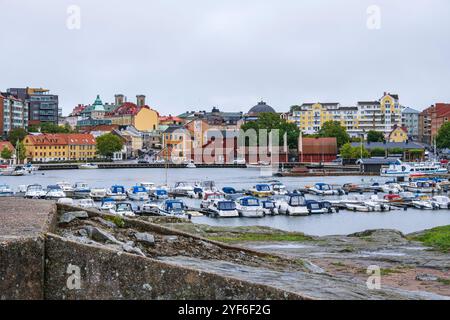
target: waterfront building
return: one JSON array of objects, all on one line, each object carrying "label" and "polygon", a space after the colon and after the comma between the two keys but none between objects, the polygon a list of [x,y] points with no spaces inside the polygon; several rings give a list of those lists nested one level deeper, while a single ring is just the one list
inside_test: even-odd
[{"label": "waterfront building", "polygon": [[305,103],[299,106],[294,106],[291,111],[291,113],[288,118],[288,121],[296,124],[303,133],[310,134],[315,134],[320,130],[325,122],[332,121],[340,122],[341,126],[346,128],[348,133],[352,136],[357,134],[359,124],[358,107],[349,107],[341,106],[341,104],[336,102],[330,103],[319,103]]},{"label": "waterfront building", "polygon": [[[401,156],[406,161],[414,161],[423,159],[425,149],[423,145],[419,143],[406,140],[405,142],[391,142],[387,141],[383,142],[367,142],[363,143],[363,147],[367,150],[370,151],[374,149],[383,149],[385,152],[385,157],[389,156],[392,151],[402,150],[401,154],[395,156]],[[354,147],[361,147],[361,142],[350,143]]]},{"label": "waterfront building", "polygon": [[420,112],[417,110],[413,109],[409,107],[405,107],[402,111],[402,127],[406,128],[408,133],[408,137],[413,140],[414,140],[418,139],[419,133],[419,116]]},{"label": "waterfront building", "polygon": [[47,122],[55,124],[58,124],[59,110],[59,106],[58,95],[50,94],[48,89],[38,88],[9,88],[8,92],[22,100],[26,101],[28,104],[28,118],[29,124],[38,125],[43,122]]},{"label": "waterfront building", "polygon": [[406,128],[398,126],[396,126],[389,134],[387,138],[387,141],[392,142],[406,142],[408,139],[408,132]]},{"label": "waterfront building", "polygon": [[30,161],[44,162],[55,161],[65,161],[72,160],[76,161],[83,160],[90,160],[96,158],[96,145],[95,138],[90,134],[30,134],[25,137],[23,141],[26,151],[27,160]]},{"label": "waterfront building", "polygon": [[179,115],[178,118],[183,119],[184,123],[188,123],[195,120],[202,120],[207,123],[209,127],[213,127],[219,130],[224,130],[240,128],[240,127],[243,122],[243,112],[226,112],[222,111],[214,106],[210,112],[204,111],[189,111]]},{"label": "waterfront building", "polygon": [[402,108],[399,103],[399,99],[398,95],[385,92],[382,98],[377,101],[359,101],[357,105],[359,116],[358,132],[363,133],[372,130],[381,132],[387,135],[393,130],[395,126],[401,126],[402,116]]},{"label": "waterfront building", "polygon": [[162,134],[162,150],[158,153],[157,157],[175,162],[180,161],[188,161],[190,158],[190,154],[192,150],[192,146],[191,133],[185,126],[169,126]]},{"label": "waterfront building", "polygon": [[337,141],[336,137],[316,138],[311,138],[299,136],[298,151],[299,161],[309,163],[319,163],[330,162],[336,159],[338,154]]},{"label": "waterfront building", "polygon": [[143,148],[143,134],[136,129],[132,126],[128,126],[123,129],[116,129],[112,131],[112,133],[119,136],[123,138],[126,143],[127,147],[127,152],[126,150],[127,157],[138,157]]},{"label": "waterfront building", "polygon": [[25,100],[21,99],[16,96],[12,94],[7,92],[8,93],[0,93],[0,136],[6,138],[9,132],[14,129],[19,128],[28,129],[28,104]]},{"label": "waterfront building", "polygon": [[437,103],[429,107],[422,111],[419,115],[419,140],[425,143],[432,144],[441,126],[445,123],[449,121],[450,117],[450,104],[442,103]]}]

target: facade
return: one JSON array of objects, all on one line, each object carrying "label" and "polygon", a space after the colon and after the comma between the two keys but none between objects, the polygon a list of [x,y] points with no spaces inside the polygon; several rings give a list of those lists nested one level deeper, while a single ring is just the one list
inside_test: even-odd
[{"label": "facade", "polygon": [[337,121],[344,127],[345,127],[350,135],[355,135],[359,125],[358,107],[344,107],[337,103],[305,103],[300,106],[293,107],[291,115],[288,117],[288,121],[295,123],[305,134],[314,134],[318,132],[326,121]]},{"label": "facade", "polygon": [[48,89],[38,88],[12,88],[8,89],[8,92],[16,96],[20,99],[28,102],[28,118],[29,124],[39,124],[42,122],[47,122],[51,123],[58,124],[59,108],[58,95],[50,94]]},{"label": "facade", "polygon": [[19,98],[9,93],[0,93],[0,136],[6,137],[11,130],[18,128],[28,129],[28,104],[26,101]]},{"label": "facade", "polygon": [[157,155],[161,158],[175,162],[180,161],[185,161],[189,160],[191,156],[192,146],[191,134],[189,130],[183,126],[169,126],[162,134],[162,144],[163,150]]},{"label": "facade", "polygon": [[400,126],[402,118],[398,95],[388,93],[384,93],[383,97],[377,101],[359,101],[356,106],[343,106],[339,103],[335,102],[329,103],[305,103],[299,106],[293,106],[291,112],[287,120],[294,123],[306,134],[315,134],[320,130],[325,122],[330,121],[337,121],[346,129],[350,136],[355,137],[359,136],[371,130],[382,132],[387,135],[392,131],[395,125]]},{"label": "facade", "polygon": [[407,129],[408,137],[413,140],[417,139],[419,135],[419,116],[420,112],[414,109],[407,107],[402,110],[402,127],[403,127]]},{"label": "facade", "polygon": [[330,162],[336,159],[338,151],[337,144],[337,140],[335,137],[323,138],[309,138],[300,136],[298,145],[299,161],[309,163],[319,163]]},{"label": "facade", "polygon": [[408,141],[408,132],[406,128],[402,127],[395,127],[391,132],[389,135],[387,140],[390,142],[394,142],[399,143]]},{"label": "facade", "polygon": [[450,104],[441,103],[437,103],[429,107],[422,111],[419,115],[419,140],[425,143],[432,144],[439,130],[442,125],[449,121],[450,117]]},{"label": "facade", "polygon": [[40,162],[59,161],[67,161],[72,160],[76,161],[83,160],[90,160],[96,158],[96,145],[95,138],[90,134],[37,134],[35,135],[31,134],[26,136],[23,141],[26,151],[27,160],[30,161]]}]

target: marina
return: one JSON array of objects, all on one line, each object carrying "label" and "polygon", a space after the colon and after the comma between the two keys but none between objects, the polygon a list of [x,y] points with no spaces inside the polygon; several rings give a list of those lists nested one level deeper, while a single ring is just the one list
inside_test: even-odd
[{"label": "marina", "polygon": [[415,186],[424,188],[412,190],[412,183],[395,183],[389,177],[350,177],[332,176],[326,177],[326,184],[323,177],[261,177],[256,169],[187,169],[172,169],[166,174],[165,170],[155,169],[143,169],[129,170],[125,169],[34,171],[22,176],[1,176],[0,183],[3,196],[25,196],[31,198],[47,198],[59,201],[67,201],[84,208],[94,207],[111,213],[120,212],[149,215],[172,215],[190,218],[195,223],[219,226],[266,226],[287,231],[303,232],[314,235],[346,234],[367,229],[397,229],[403,232],[411,232],[450,224],[450,215],[447,182],[443,180],[415,181]]}]

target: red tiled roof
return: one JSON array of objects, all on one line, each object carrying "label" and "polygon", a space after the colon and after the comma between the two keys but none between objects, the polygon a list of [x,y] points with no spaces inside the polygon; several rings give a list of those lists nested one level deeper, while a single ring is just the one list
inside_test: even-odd
[{"label": "red tiled roof", "polygon": [[12,144],[8,141],[0,141],[0,153],[5,147],[11,151],[14,151],[15,150]]},{"label": "red tiled roof", "polygon": [[159,121],[162,122],[183,122],[183,119],[180,118],[175,116],[161,116],[160,118],[159,116]]},{"label": "red tiled roof", "polygon": [[40,134],[38,135],[30,135],[26,136],[24,140],[34,145],[69,145],[73,144],[80,145],[84,144],[87,145],[95,145],[95,138],[90,134]]},{"label": "red tiled roof", "polygon": [[115,110],[106,114],[106,116],[112,116],[131,115],[136,115],[142,108],[146,108],[150,110],[151,108],[147,105],[140,107],[135,104],[130,102],[126,102]]}]

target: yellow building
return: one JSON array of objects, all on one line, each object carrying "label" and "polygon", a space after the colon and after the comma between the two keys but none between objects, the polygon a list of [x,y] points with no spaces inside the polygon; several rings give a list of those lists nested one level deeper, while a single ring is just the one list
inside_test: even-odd
[{"label": "yellow building", "polygon": [[133,103],[127,102],[112,112],[106,114],[104,118],[110,120],[114,124],[122,126],[134,126],[137,130],[147,132],[158,130],[159,124],[159,115],[157,111],[152,109],[147,106],[139,106]]},{"label": "yellow building", "polygon": [[390,133],[388,139],[389,142],[406,142],[408,139],[408,134],[406,129],[402,127],[396,126]]},{"label": "yellow building", "polygon": [[38,135],[27,135],[23,141],[25,147],[27,160],[29,161],[42,162],[57,161],[80,160],[85,160],[94,159],[96,156],[96,145],[95,138],[89,134],[40,134]]}]

